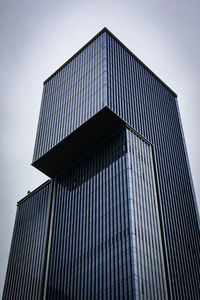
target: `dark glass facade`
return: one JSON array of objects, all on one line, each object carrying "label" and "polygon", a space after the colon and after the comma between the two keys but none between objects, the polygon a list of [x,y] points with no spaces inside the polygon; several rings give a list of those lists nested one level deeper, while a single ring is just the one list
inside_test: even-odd
[{"label": "dark glass facade", "polygon": [[43,91],[42,101],[37,133],[33,160],[36,160],[58,143],[92,116],[104,106],[107,85],[106,78],[106,53],[105,40],[106,36],[105,33],[96,38],[93,43],[91,43],[65,65],[58,73],[45,83]]},{"label": "dark glass facade", "polygon": [[16,216],[12,240],[4,289],[3,295],[3,299],[14,299],[19,300],[24,299],[28,299],[32,300],[39,299],[42,279],[44,260],[48,220],[50,189],[51,182],[48,182],[23,199],[18,203]]},{"label": "dark glass facade", "polygon": [[157,207],[157,200],[151,146],[140,138],[129,129],[122,128],[76,163],[55,178],[55,203],[53,215],[52,231],[46,295],[46,299],[81,299],[138,299],[167,299],[166,284]]},{"label": "dark glass facade", "polygon": [[[179,113],[176,94],[168,87],[116,38],[106,29],[104,29],[45,81],[33,159],[33,166],[51,177],[52,181],[27,197],[18,207],[4,292],[4,299],[200,299],[199,279],[200,259],[199,254],[200,242],[199,219]],[[40,202],[44,205],[43,214],[36,227],[31,219],[27,226],[17,220],[24,206],[24,215],[33,213],[35,219],[40,217],[40,210],[36,204],[35,212],[31,206]],[[34,279],[25,278],[24,268],[19,265],[22,258],[21,253],[26,253],[27,265],[30,264]],[[31,247],[29,225],[35,232],[34,242],[40,236],[39,251],[35,243]],[[17,250],[17,239],[21,233],[25,238],[21,251]],[[21,277],[13,277],[16,263]],[[90,137],[87,141],[88,147],[84,147],[87,129]],[[58,172],[56,165],[63,166],[63,170]],[[98,140],[95,136],[95,131],[100,136]],[[52,166],[50,175],[48,165]],[[14,293],[20,298],[13,298]],[[30,245],[26,252],[26,244]],[[73,158],[67,160],[65,156]]]},{"label": "dark glass facade", "polygon": [[200,249],[200,233],[198,225],[199,219],[196,208],[196,200],[193,191],[193,186],[188,165],[187,156],[184,146],[184,139],[181,126],[176,95],[165,86],[126,49],[114,38],[107,33],[108,73],[108,106],[124,119],[129,124],[149,140],[151,141],[154,146],[160,195],[160,202],[164,235],[166,242],[166,251],[168,262],[172,294],[175,299],[200,299],[200,293],[199,285],[200,279],[200,258],[198,249]]}]

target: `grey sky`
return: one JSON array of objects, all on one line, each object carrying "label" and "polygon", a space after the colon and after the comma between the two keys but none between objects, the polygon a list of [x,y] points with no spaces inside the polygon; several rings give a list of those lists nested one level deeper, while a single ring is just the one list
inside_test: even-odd
[{"label": "grey sky", "polygon": [[0,133],[1,137],[0,158],[0,189],[1,193],[0,204],[0,298],[2,293],[16,209],[16,202],[26,194],[27,190],[32,190],[46,180],[45,176],[30,166],[33,150],[42,92],[42,83],[49,75],[69,58],[91,38],[105,26],[115,34],[119,39],[177,93],[195,189],[199,208],[200,206],[200,187],[199,183],[200,167],[200,116],[199,86],[200,82],[200,43],[199,36],[200,20],[199,16],[200,8],[200,0],[182,1],[143,0],[133,1],[100,1],[90,0],[78,1],[50,0],[17,0],[0,0]]}]

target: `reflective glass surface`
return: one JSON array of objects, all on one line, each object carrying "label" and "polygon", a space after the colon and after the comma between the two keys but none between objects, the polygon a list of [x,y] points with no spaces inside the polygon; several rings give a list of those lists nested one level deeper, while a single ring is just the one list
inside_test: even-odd
[{"label": "reflective glass surface", "polygon": [[[104,30],[45,82],[40,113],[33,160],[38,159],[106,105],[145,137],[153,144],[154,154],[152,158],[156,172],[155,183],[149,165],[143,165],[150,155],[143,143],[139,146],[141,154],[134,156],[134,146],[130,134],[120,133],[94,150],[65,173],[56,176],[55,204],[48,278],[48,296],[52,299],[53,295],[71,295],[68,297],[82,296],[86,298],[95,294],[99,297],[119,297],[123,294],[133,298],[138,296],[162,299],[165,295],[165,277],[162,271],[164,258],[167,287],[174,299],[200,299],[199,280],[200,261],[199,257],[200,241],[199,221],[182,128],[176,96],[169,88],[108,31]],[[135,230],[135,238],[130,238],[130,235],[127,230]],[[159,246],[162,239],[163,251]],[[135,213],[128,218],[130,211]],[[135,250],[130,252],[133,243]],[[157,189],[157,195],[154,194],[155,190],[154,184]],[[123,144],[126,139],[129,145]],[[119,203],[128,201],[126,205]]]},{"label": "reflective glass surface", "polygon": [[154,181],[154,171],[151,153],[151,147],[143,141],[129,129],[123,128],[93,150],[70,168],[56,177],[55,182],[55,207],[54,207],[49,267],[47,272],[48,280],[46,295],[46,299],[138,299],[148,299],[167,299],[165,276],[159,227],[159,221],[156,208],[157,199]]},{"label": "reflective glass surface", "polygon": [[35,161],[63,139],[92,116],[104,106],[106,90],[106,83],[105,79],[106,69],[106,62],[105,33],[97,38],[77,55],[58,72],[44,84],[42,100],[34,152],[33,162]]},{"label": "reflective glass surface", "polygon": [[157,168],[157,174],[160,197],[160,209],[162,217],[162,226],[163,234],[166,244],[165,250],[171,284],[171,289],[174,299],[200,299],[199,280],[200,259],[199,256],[200,243],[199,218],[196,208],[196,203],[184,141],[176,96],[171,90],[170,90],[123,46],[114,38],[109,34],[107,34],[108,76],[108,106],[145,137],[154,144],[154,150]]},{"label": "reflective glass surface", "polygon": [[32,300],[39,299],[40,291],[40,285],[42,277],[42,272],[45,241],[45,235],[47,228],[47,219],[49,200],[49,185],[48,183],[36,192],[27,197],[18,205],[17,210],[13,235],[8,264],[3,296],[3,300],[13,299],[18,300],[25,300],[29,299]]}]

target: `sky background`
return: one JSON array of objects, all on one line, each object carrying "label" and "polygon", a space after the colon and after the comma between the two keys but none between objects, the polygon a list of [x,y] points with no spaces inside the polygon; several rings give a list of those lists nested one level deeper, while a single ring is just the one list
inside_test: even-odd
[{"label": "sky background", "polygon": [[198,205],[200,209],[200,107],[199,95],[200,75],[200,40],[199,36],[200,20],[200,0],[168,0],[108,1],[83,0],[85,1],[42,0],[0,0],[0,282],[0,299],[2,294],[15,216],[16,210],[16,202],[26,195],[28,190],[32,190],[45,181],[47,177],[32,167],[31,164],[42,93],[43,81],[105,26],[116,36],[169,86],[178,94],[178,99],[192,174]]}]

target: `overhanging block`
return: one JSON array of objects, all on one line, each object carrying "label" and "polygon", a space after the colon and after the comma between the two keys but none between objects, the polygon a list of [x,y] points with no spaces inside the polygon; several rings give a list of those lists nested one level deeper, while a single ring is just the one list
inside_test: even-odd
[{"label": "overhanging block", "polygon": [[122,119],[111,110],[107,107],[105,107],[102,109],[73,132],[41,157],[37,160],[32,163],[33,166],[51,178],[55,177],[61,170],[65,168],[71,164],[86,153],[93,147],[124,125],[125,121]]}]

